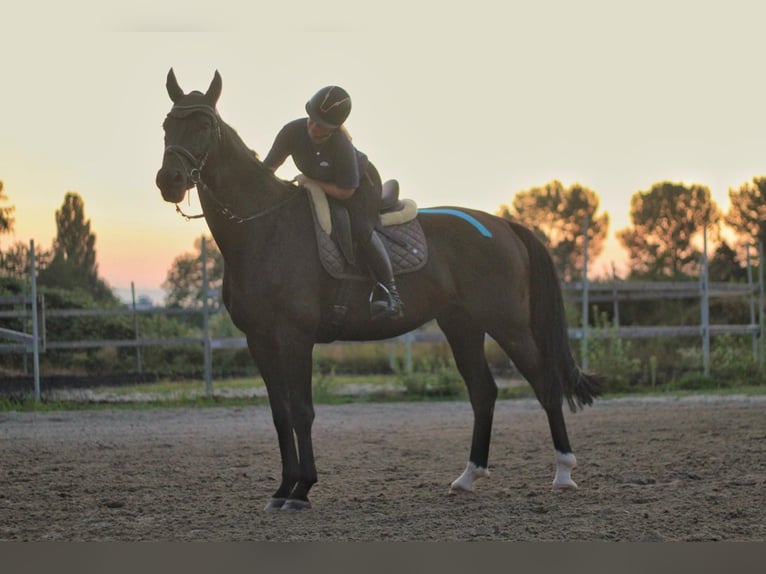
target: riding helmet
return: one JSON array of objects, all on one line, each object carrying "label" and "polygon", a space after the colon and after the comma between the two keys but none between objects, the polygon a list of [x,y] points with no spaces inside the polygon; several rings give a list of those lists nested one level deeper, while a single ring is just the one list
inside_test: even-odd
[{"label": "riding helmet", "polygon": [[310,118],[325,128],[335,129],[341,126],[345,121],[349,115],[351,110],[351,99],[348,93],[342,88],[338,86],[326,86],[318,91],[306,104],[305,108]]}]

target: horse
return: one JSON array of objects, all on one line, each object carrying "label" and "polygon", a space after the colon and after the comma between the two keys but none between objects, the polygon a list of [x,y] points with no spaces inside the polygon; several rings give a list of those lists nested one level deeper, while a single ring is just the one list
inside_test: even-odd
[{"label": "horse", "polygon": [[[163,122],[165,150],[155,181],[164,201],[178,205],[190,189],[197,186],[202,213],[224,260],[222,300],[234,324],[245,334],[248,349],[265,383],[281,456],[282,473],[280,485],[266,504],[265,510],[302,510],[311,508],[308,493],[317,480],[312,433],[315,414],[312,398],[312,351],[315,344],[334,340],[363,341],[382,340],[402,335],[434,319],[444,334],[466,387],[473,413],[472,439],[466,468],[450,486],[450,493],[472,492],[476,481],[489,475],[488,460],[497,386],[485,356],[485,339],[488,334],[500,346],[532,388],[548,419],[554,448],[555,474],[551,488],[561,491],[578,488],[570,475],[577,462],[570,445],[562,407],[565,398],[572,412],[591,404],[602,388],[602,376],[586,372],[577,365],[570,346],[560,283],[547,247],[527,228],[516,222],[468,208],[423,209],[417,216],[428,245],[428,261],[417,271],[398,277],[399,290],[405,305],[405,317],[371,320],[368,299],[371,281],[348,282],[332,276],[320,265],[311,204],[304,190],[269,171],[233,128],[223,121],[216,108],[223,84],[218,70],[206,91],[183,92],[171,67],[165,85],[173,106]],[[348,308],[341,324],[332,325],[332,310],[342,289]]]}]

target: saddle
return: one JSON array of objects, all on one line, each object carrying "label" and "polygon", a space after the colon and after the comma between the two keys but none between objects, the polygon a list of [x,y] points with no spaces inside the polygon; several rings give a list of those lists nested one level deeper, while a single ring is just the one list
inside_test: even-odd
[{"label": "saddle", "polygon": [[[388,250],[395,275],[417,271],[427,263],[428,253],[425,237],[417,217],[417,207],[413,199],[399,199],[399,186],[397,180],[388,180],[383,185],[382,199],[379,220],[376,229]],[[369,280],[369,273],[357,267],[348,213],[342,203],[327,196],[320,187],[309,182],[305,186],[311,200],[313,218],[320,260],[324,268],[331,276],[341,279]]]}]

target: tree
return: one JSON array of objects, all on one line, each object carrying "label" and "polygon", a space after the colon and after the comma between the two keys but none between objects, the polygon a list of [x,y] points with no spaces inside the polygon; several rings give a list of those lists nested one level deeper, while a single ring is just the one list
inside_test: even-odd
[{"label": "tree", "polygon": [[716,250],[708,265],[708,274],[711,281],[731,282],[742,281],[746,279],[747,275],[747,270],[739,262],[736,251],[730,247],[726,241],[723,241]]},{"label": "tree", "polygon": [[676,278],[695,273],[699,263],[700,252],[693,244],[693,238],[701,236],[705,225],[716,234],[722,214],[711,196],[709,187],[694,184],[688,187],[680,183],[664,182],[654,184],[648,191],[637,191],[631,198],[630,215],[633,226],[617,232],[617,237],[627,250],[633,274],[658,278],[663,277]]},{"label": "tree", "polygon": [[565,188],[557,179],[541,187],[536,187],[517,193],[514,198],[511,209],[504,204],[497,214],[507,219],[514,219],[533,229],[549,248],[560,276],[563,280],[575,280],[581,278],[584,265],[584,232],[585,218],[588,217],[588,254],[590,258],[595,258],[601,253],[609,225],[609,215],[605,213],[597,217],[599,198],[595,192],[578,184]]},{"label": "tree", "polygon": [[[166,305],[172,307],[201,308],[203,303],[202,260],[202,241],[199,237],[194,244],[195,251],[178,256],[173,263],[162,286],[167,293],[166,298]],[[222,286],[223,271],[224,261],[219,249],[211,237],[205,237],[206,249],[208,290],[220,290]],[[208,300],[212,308],[220,307],[221,303],[221,297],[213,297]]]},{"label": "tree", "polygon": [[84,202],[78,194],[70,191],[66,193],[62,207],[55,214],[57,229],[57,235],[53,245],[51,262],[40,274],[40,284],[65,289],[82,289],[90,293],[98,300],[117,301],[116,297],[106,283],[99,278],[95,246],[96,236],[91,230],[91,221],[85,219]]},{"label": "tree", "polygon": [[[15,221],[12,215],[15,210],[15,206],[4,206],[0,205],[0,235],[12,232]],[[0,179],[0,204],[8,199],[3,190],[4,186],[3,181]]]},{"label": "tree", "polygon": [[736,190],[729,189],[730,207],[725,219],[726,223],[741,235],[747,238],[747,241],[760,242],[766,247],[766,177],[754,177],[751,183],[746,183]]},{"label": "tree", "polygon": [[[4,252],[0,252],[0,267],[5,275],[17,279],[24,279],[29,276],[30,264],[30,254],[29,245],[23,242],[16,242],[8,247]],[[38,273],[49,265],[52,255],[50,251],[35,247],[35,262]]]}]

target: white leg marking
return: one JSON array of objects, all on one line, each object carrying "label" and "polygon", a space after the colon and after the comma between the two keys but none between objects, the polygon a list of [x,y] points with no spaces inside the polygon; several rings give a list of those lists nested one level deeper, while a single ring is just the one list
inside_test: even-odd
[{"label": "white leg marking", "polygon": [[469,462],[461,476],[451,484],[450,493],[465,492],[471,492],[474,490],[473,483],[477,480],[481,478],[489,477],[489,472],[487,468],[477,467],[474,463]]},{"label": "white leg marking", "polygon": [[571,479],[571,471],[576,467],[577,463],[575,456],[571,453],[563,453],[556,451],[556,474],[552,484],[553,490],[564,490],[577,489],[577,484]]}]

